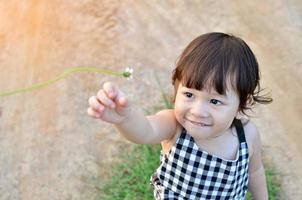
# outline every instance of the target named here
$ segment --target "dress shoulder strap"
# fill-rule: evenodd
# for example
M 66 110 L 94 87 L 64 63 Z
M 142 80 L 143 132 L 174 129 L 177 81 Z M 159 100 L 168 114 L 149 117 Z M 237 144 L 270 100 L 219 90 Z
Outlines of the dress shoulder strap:
M 245 134 L 244 131 L 243 126 L 241 121 L 235 118 L 233 122 L 233 123 L 235 126 L 237 132 L 238 138 L 240 143 L 246 142 Z

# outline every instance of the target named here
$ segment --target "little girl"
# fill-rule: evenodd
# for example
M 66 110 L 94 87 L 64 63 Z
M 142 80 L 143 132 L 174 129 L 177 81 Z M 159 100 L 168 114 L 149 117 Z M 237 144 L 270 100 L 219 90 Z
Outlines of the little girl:
M 209 33 L 200 36 L 193 40 L 185 49 L 179 59 L 173 72 L 172 82 L 175 90 L 174 103 L 174 109 L 163 110 L 154 115 L 144 116 L 143 112 L 128 100 L 125 94 L 115 85 L 111 83 L 105 83 L 97 95 L 90 97 L 89 102 L 88 114 L 93 117 L 114 124 L 119 131 L 129 140 L 136 143 L 147 144 L 161 143 L 162 147 L 161 163 L 151 178 L 151 182 L 154 188 L 154 195 L 156 199 L 244 199 L 248 188 L 255 200 L 268 199 L 267 189 L 264 170 L 261 158 L 261 146 L 259 134 L 254 124 L 248 120 L 243 120 L 240 116 L 245 115 L 247 110 L 256 103 L 269 103 L 273 100 L 269 97 L 260 96 L 259 74 L 257 60 L 248 45 L 238 37 L 222 33 Z

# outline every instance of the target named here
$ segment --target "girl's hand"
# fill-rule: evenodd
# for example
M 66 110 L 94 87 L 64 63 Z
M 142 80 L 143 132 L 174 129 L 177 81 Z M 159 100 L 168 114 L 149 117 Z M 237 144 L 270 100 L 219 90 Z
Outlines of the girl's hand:
M 89 99 L 89 106 L 90 106 L 87 110 L 88 115 L 90 116 L 110 123 L 117 124 L 121 123 L 129 114 L 130 116 L 130 107 L 127 99 L 125 95 L 118 87 L 113 84 L 109 82 L 107 82 L 103 84 L 103 89 L 99 90 L 97 94 L 97 96 L 91 96 Z

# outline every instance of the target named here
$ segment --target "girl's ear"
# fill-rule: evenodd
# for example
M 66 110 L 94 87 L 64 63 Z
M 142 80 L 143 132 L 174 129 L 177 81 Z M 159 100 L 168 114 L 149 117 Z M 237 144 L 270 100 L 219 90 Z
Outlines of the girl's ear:
M 243 117 L 243 113 L 239 110 L 239 107 L 237 113 L 235 117 L 237 119 L 241 119 Z

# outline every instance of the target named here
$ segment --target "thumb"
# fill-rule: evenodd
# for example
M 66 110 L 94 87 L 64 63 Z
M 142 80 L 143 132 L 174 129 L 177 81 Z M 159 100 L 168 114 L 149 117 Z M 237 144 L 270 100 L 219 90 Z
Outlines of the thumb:
M 128 100 L 125 96 L 121 96 L 117 98 L 117 103 L 122 107 L 127 107 L 128 105 Z

